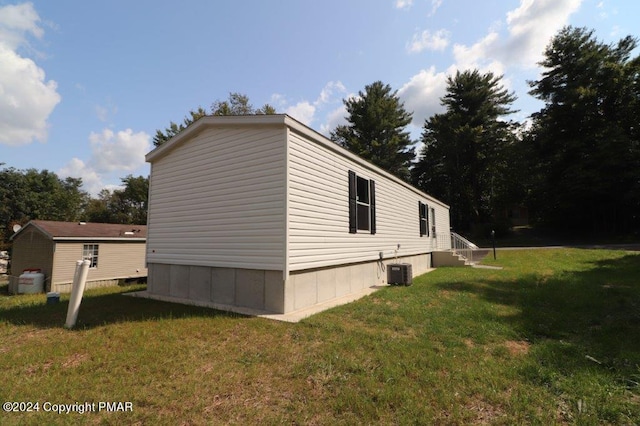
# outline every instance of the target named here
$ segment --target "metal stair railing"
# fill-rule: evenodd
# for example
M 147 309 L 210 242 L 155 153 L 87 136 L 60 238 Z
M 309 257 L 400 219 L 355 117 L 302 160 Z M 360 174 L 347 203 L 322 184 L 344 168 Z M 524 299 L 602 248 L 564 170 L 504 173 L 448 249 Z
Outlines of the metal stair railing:
M 451 248 L 454 253 L 462 257 L 469 262 L 473 262 L 473 252 L 478 249 L 477 245 L 468 240 L 455 232 L 451 232 Z
M 452 241 L 450 232 L 439 232 L 435 234 L 436 245 L 435 246 L 436 249 L 442 251 L 447 251 L 451 250 L 451 241 Z

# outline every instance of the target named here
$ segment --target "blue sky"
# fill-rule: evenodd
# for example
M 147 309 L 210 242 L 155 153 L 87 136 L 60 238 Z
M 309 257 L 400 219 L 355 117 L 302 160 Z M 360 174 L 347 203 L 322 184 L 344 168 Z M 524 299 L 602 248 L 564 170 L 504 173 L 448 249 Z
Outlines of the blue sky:
M 412 135 L 417 139 L 425 119 L 442 110 L 439 98 L 445 94 L 446 76 L 461 70 L 476 68 L 504 75 L 504 84 L 518 96 L 514 118 L 521 121 L 542 106 L 528 94 L 527 80 L 537 79 L 541 70 L 536 65 L 551 37 L 564 25 L 584 26 L 595 30 L 599 39 L 610 44 L 627 35 L 640 36 L 637 20 L 640 15 L 640 2 L 628 0 L 301 0 L 256 1 L 162 0 L 92 1 L 72 0 L 19 2 L 0 0 L 0 161 L 5 167 L 47 169 L 65 176 L 82 177 L 87 191 L 95 195 L 101 188 L 114 188 L 126 174 L 147 175 L 150 171 L 143 158 L 152 147 L 153 134 L 173 121 L 181 121 L 188 111 L 227 98 L 230 92 L 245 93 L 255 107 L 269 103 L 326 135 L 345 119 L 342 99 L 353 95 L 378 79 L 396 89 L 407 110 L 413 111 Z

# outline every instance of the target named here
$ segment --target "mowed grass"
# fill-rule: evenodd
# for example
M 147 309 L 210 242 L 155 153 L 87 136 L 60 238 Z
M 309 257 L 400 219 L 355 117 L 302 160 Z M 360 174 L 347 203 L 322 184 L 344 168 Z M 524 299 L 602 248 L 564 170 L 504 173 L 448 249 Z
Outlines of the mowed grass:
M 0 424 L 437 424 L 637 424 L 640 420 L 640 255 L 622 251 L 562 249 L 503 251 L 485 263 L 505 267 L 500 270 L 443 267 L 416 279 L 411 287 L 387 287 L 356 302 L 323 312 L 294 325 L 204 309 L 129 297 L 120 294 L 141 287 L 118 287 L 87 292 L 81 306 L 78 327 L 72 331 L 63 328 L 68 298 L 55 305 L 45 305 L 43 295 L 6 296 L 6 287 L 0 294 L 0 401 L 40 402 L 40 412 L 0 414 Z M 132 402 L 133 411 L 58 414 L 43 411 L 43 403 L 66 404 L 103 401 Z

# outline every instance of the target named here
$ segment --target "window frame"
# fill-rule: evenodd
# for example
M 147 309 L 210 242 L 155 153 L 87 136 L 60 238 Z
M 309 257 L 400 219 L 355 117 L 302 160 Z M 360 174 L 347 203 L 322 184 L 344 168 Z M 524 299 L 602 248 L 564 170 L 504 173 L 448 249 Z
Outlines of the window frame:
M 418 200 L 419 208 L 419 221 L 420 237 L 426 236 L 428 237 L 430 236 L 429 221 L 429 206 L 426 204 Z
M 432 207 L 430 209 L 430 215 L 431 215 L 430 219 L 431 223 L 431 227 L 432 237 L 435 238 L 436 236 L 436 214 L 435 209 L 436 208 Z
M 366 179 L 360 176 L 356 176 L 357 181 L 356 184 L 356 214 L 357 216 L 356 227 L 358 231 L 371 231 L 371 205 L 369 180 Z
M 375 195 L 375 181 L 364 177 L 357 174 L 350 169 L 348 173 L 349 179 L 349 232 L 354 234 L 368 232 L 371 234 L 376 234 L 376 218 Z M 366 212 L 366 221 L 361 219 L 364 217 L 363 212 Z
M 89 269 L 98 269 L 99 248 L 99 244 L 95 243 L 83 243 L 82 259 L 90 261 Z

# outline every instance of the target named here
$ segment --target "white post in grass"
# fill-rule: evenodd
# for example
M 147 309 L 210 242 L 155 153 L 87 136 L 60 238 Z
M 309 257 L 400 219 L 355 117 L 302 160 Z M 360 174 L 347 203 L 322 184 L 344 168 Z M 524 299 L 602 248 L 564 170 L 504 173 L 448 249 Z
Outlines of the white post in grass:
M 68 308 L 65 326 L 67 328 L 72 328 L 75 326 L 85 286 L 89 268 L 90 262 L 89 260 L 78 260 L 76 263 L 76 268 Z

